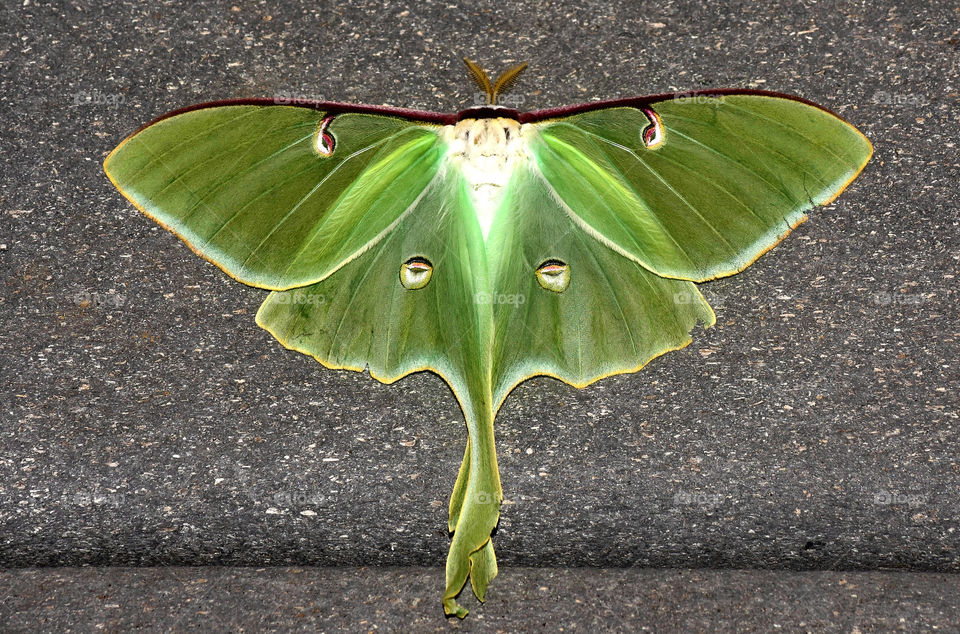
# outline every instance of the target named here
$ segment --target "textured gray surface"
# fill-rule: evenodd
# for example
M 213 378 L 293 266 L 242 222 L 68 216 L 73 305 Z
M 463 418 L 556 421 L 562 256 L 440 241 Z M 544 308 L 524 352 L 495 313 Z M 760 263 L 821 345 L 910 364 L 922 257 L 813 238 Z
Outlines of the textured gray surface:
M 7 599 L 0 604 L 0 622 L 5 632 L 96 631 L 204 631 L 259 632 L 263 631 L 356 632 L 627 632 L 841 632 L 845 634 L 903 631 L 955 631 L 960 619 L 960 577 L 941 573 L 825 572 L 608 569 L 540 569 L 527 567 L 504 569 L 491 586 L 486 604 L 479 608 L 472 596 L 462 601 L 472 612 L 464 621 L 444 621 L 439 603 L 431 599 L 440 570 L 414 567 L 271 569 L 196 567 L 192 568 L 125 568 L 25 569 L 0 572 L 0 583 L 7 589 Z
M 717 311 L 718 325 L 635 375 L 612 377 L 581 391 L 550 379 L 534 379 L 514 390 L 499 414 L 496 430 L 506 504 L 495 541 L 501 566 L 702 566 L 813 569 L 878 568 L 960 571 L 957 269 L 960 258 L 958 119 L 960 10 L 947 2 L 900 8 L 868 3 L 702 5 L 667 1 L 646 5 L 487 3 L 463 9 L 444 2 L 359 4 L 206 2 L 185 12 L 166 4 L 25 2 L 0 6 L 0 276 L 0 565 L 155 564 L 441 565 L 447 552 L 446 505 L 462 456 L 465 431 L 453 394 L 434 374 L 418 374 L 386 387 L 359 373 L 329 371 L 305 356 L 286 351 L 252 321 L 265 292 L 235 284 L 129 205 L 102 174 L 101 160 L 128 132 L 169 109 L 211 99 L 250 96 L 310 97 L 456 111 L 475 100 L 458 56 L 469 54 L 495 70 L 522 58 L 532 65 L 515 92 L 529 109 L 646 93 L 713 87 L 757 87 L 797 94 L 824 104 L 854 122 L 874 143 L 877 154 L 851 188 L 743 274 L 701 287 Z M 439 600 L 439 577 L 423 600 Z

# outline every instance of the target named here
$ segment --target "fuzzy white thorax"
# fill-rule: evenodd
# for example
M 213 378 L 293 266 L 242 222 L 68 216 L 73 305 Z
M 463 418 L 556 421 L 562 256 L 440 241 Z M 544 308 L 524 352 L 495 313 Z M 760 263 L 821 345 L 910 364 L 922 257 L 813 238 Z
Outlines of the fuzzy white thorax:
M 444 133 L 449 144 L 448 159 L 464 176 L 483 236 L 486 240 L 510 177 L 521 164 L 529 158 L 526 137 L 530 132 L 530 126 L 508 118 L 486 118 L 482 119 L 464 119 L 453 125 L 445 126 Z

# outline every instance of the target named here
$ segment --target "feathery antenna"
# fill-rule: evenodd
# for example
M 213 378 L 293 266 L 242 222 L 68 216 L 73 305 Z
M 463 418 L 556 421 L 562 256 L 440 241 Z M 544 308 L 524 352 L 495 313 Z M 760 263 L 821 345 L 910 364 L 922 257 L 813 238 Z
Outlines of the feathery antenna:
M 508 91 L 515 83 L 518 77 L 527 67 L 527 63 L 520 63 L 506 70 L 499 75 L 494 83 L 492 82 L 486 72 L 477 64 L 468 58 L 464 57 L 463 59 L 470 73 L 471 78 L 482 91 L 484 91 L 487 97 L 487 103 L 491 105 L 496 105 L 498 98 Z
M 499 75 L 494 84 L 491 100 L 491 104 L 496 104 L 499 97 L 510 90 L 515 84 L 519 76 L 527 67 L 527 63 L 524 62 L 516 65 L 504 71 Z
M 478 65 L 465 56 L 463 59 L 470 73 L 472 79 L 480 89 L 486 93 L 488 99 L 488 103 L 493 104 L 493 87 L 487 73 Z

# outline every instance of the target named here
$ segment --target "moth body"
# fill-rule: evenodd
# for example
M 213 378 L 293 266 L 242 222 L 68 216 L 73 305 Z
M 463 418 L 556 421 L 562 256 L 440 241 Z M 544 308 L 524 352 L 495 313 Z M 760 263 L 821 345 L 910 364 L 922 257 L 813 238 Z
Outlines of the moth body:
M 487 237 L 511 176 L 520 164 L 528 159 L 527 138 L 531 131 L 530 124 L 521 124 L 513 118 L 496 118 L 464 119 L 453 125 L 444 126 L 444 133 L 449 146 L 448 160 L 463 175 L 484 239 Z

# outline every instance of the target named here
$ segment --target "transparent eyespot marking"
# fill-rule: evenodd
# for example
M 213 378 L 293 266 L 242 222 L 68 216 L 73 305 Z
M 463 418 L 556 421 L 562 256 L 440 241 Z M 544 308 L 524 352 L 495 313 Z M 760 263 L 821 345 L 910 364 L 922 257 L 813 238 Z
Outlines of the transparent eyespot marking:
M 648 107 L 643 107 L 642 110 L 650 122 L 650 125 L 646 126 L 641 132 L 641 136 L 645 146 L 650 149 L 655 148 L 662 144 L 664 137 L 661 119 L 655 111 Z
M 552 292 L 561 293 L 567 289 L 570 283 L 571 277 L 570 266 L 562 261 L 552 259 L 546 261 L 539 266 L 535 273 L 537 280 L 541 287 Z
M 334 138 L 328 131 L 328 127 L 334 117 L 328 116 L 323 119 L 317 132 L 316 145 L 317 152 L 324 156 L 331 156 L 334 150 L 335 142 Z
M 428 260 L 422 257 L 412 257 L 403 264 L 400 269 L 400 282 L 407 290 L 416 290 L 425 287 L 429 282 L 432 276 L 433 266 Z

